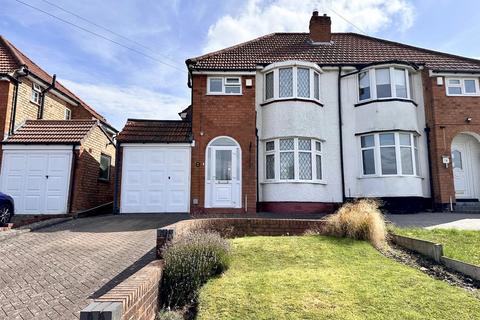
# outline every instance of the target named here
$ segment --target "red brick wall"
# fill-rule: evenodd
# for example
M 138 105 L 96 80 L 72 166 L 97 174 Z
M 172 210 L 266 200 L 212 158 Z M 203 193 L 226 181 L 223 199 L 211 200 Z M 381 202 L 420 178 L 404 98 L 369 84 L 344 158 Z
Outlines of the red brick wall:
M 436 85 L 436 77 L 429 77 L 428 70 L 423 70 L 423 81 L 427 126 L 431 128 L 430 153 L 432 161 L 432 176 L 434 199 L 435 203 L 439 208 L 448 206 L 451 197 L 455 203 L 455 196 L 452 166 L 446 168 L 442 161 L 442 155 L 451 156 L 451 144 L 454 137 L 461 132 L 470 132 L 480 134 L 480 97 L 454 97 L 446 95 L 446 86 L 444 78 L 444 85 L 440 86 Z M 469 123 L 464 120 L 469 116 L 473 120 Z
M 192 105 L 193 109 L 192 128 L 195 141 L 195 146 L 192 150 L 191 200 L 198 199 L 199 205 L 191 205 L 191 212 L 196 213 L 216 213 L 245 212 L 245 197 L 247 197 L 247 212 L 256 212 L 256 139 L 255 84 L 254 76 L 242 76 L 242 96 L 206 95 L 207 89 L 207 75 L 193 75 Z M 240 145 L 242 153 L 242 209 L 204 209 L 205 191 L 205 155 L 207 144 L 217 136 L 228 136 L 234 138 Z M 254 85 L 248 89 L 245 85 L 245 79 L 251 79 Z M 200 165 L 196 166 L 197 161 Z
M 95 127 L 88 137 L 84 142 L 81 147 L 75 154 L 76 162 L 73 185 L 72 212 L 76 212 L 88 209 L 113 201 L 113 191 L 115 175 L 115 148 L 99 128 Z M 101 153 L 110 155 L 111 159 L 110 177 L 110 181 L 103 181 L 98 179 L 99 171 L 99 163 Z

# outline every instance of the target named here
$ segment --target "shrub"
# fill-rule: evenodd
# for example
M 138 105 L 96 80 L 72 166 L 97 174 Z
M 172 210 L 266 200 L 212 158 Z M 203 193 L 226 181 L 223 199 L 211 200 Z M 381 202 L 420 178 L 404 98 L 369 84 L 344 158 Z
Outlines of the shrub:
M 157 315 L 157 316 L 156 320 L 184 320 L 184 316 L 180 313 L 182 312 L 166 310 L 161 310 Z
M 161 287 L 162 293 L 162 298 L 165 306 L 171 308 L 178 308 L 190 304 L 195 301 L 196 295 L 199 288 L 211 277 L 220 274 L 228 268 L 230 259 L 230 250 L 229 243 L 217 233 L 207 232 L 195 232 L 193 233 L 188 233 L 174 240 L 165 247 L 163 251 L 163 256 L 165 263 Z
M 345 204 L 334 214 L 328 217 L 325 232 L 330 235 L 341 237 L 347 237 L 360 240 L 367 240 L 375 247 L 379 249 L 383 248 L 386 242 L 386 236 L 387 234 L 385 222 L 383 215 L 379 209 L 380 202 L 372 199 L 363 199 L 354 202 Z

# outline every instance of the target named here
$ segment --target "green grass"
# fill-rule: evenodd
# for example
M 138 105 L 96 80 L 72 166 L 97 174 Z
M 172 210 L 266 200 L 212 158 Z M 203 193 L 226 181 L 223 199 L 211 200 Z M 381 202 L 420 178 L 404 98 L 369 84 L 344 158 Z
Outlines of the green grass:
M 444 255 L 451 258 L 480 266 L 480 231 L 472 231 L 452 229 L 431 229 L 433 230 L 418 228 L 394 228 L 394 232 L 398 234 L 444 244 Z
M 233 247 L 233 260 L 230 268 L 223 276 L 211 280 L 200 290 L 198 320 L 223 319 L 359 319 L 398 320 L 415 319 L 478 319 L 480 315 L 480 300 L 471 293 L 449 285 L 445 282 L 436 280 L 413 268 L 408 267 L 383 256 L 366 242 L 320 236 L 305 236 L 301 237 L 250 237 L 231 240 Z

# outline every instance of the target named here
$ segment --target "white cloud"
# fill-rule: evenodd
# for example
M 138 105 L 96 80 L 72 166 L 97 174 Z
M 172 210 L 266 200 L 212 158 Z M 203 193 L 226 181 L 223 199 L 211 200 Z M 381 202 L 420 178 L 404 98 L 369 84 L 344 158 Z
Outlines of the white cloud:
M 190 104 L 190 100 L 184 97 L 153 91 L 144 87 L 136 86 L 119 86 L 103 84 L 83 83 L 67 80 L 60 81 L 79 96 L 96 110 L 104 116 L 118 129 L 122 128 L 127 118 L 167 119 L 180 119 L 177 113 Z
M 350 22 L 369 34 L 373 34 L 393 25 L 402 31 L 407 30 L 413 23 L 415 17 L 412 4 L 407 0 L 344 0 L 328 1 L 309 0 L 305 1 L 291 0 L 275 0 L 267 3 L 257 0 L 248 0 L 245 6 L 239 9 L 235 15 L 225 15 L 210 26 L 204 52 L 210 52 L 263 35 L 273 32 L 308 32 L 308 25 L 312 10 L 316 8 L 322 13 L 326 13 L 332 17 L 332 31 L 359 31 L 348 22 Z

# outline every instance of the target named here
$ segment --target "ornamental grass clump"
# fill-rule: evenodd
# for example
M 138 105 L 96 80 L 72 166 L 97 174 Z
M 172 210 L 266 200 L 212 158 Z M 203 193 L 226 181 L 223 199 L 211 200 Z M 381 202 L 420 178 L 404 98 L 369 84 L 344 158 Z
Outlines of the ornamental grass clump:
M 184 320 L 184 317 L 182 313 L 178 311 L 162 310 L 160 311 L 159 311 L 157 315 L 156 320 Z
M 354 202 L 345 204 L 334 214 L 328 217 L 325 232 L 330 235 L 340 237 L 346 237 L 361 240 L 369 241 L 375 248 L 380 249 L 385 248 L 387 232 L 384 217 L 382 213 L 379 209 L 380 203 L 372 199 L 363 199 Z
M 165 263 L 161 287 L 161 294 L 164 307 L 174 309 L 181 308 L 195 303 L 198 289 L 210 278 L 220 274 L 228 268 L 230 260 L 230 247 L 228 242 L 217 233 L 209 232 L 195 232 L 186 234 L 174 240 L 165 247 L 163 251 L 163 256 Z

